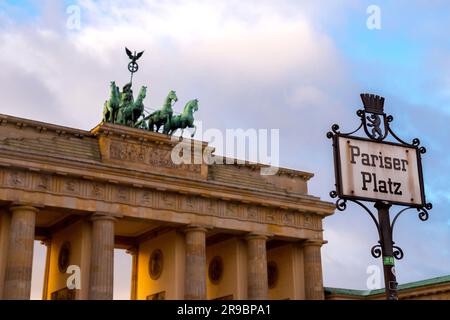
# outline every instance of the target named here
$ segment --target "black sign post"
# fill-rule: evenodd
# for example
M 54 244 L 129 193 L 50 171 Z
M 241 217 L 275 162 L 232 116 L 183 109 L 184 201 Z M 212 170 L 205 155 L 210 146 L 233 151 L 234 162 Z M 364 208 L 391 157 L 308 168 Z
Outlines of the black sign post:
M 420 220 L 425 221 L 429 218 L 428 210 L 432 210 L 432 204 L 425 201 L 425 196 L 421 160 L 421 155 L 426 153 L 426 149 L 420 145 L 419 139 L 414 139 L 412 143 L 408 143 L 398 137 L 390 127 L 393 117 L 384 113 L 384 97 L 368 94 L 360 94 L 365 110 L 358 110 L 357 115 L 362 121 L 357 129 L 349 133 L 341 133 L 337 124 L 332 125 L 332 131 L 327 133 L 327 137 L 333 140 L 336 186 L 336 190 L 329 193 L 332 198 L 336 198 L 336 208 L 340 211 L 345 211 L 348 201 L 358 204 L 371 217 L 375 224 L 379 235 L 379 243 L 371 248 L 371 253 L 374 258 L 382 258 L 384 271 L 386 298 L 390 300 L 398 300 L 395 261 L 404 257 L 402 249 L 394 244 L 393 237 L 394 225 L 401 214 L 410 209 L 416 209 Z M 405 206 L 394 217 L 391 223 L 390 208 L 394 205 Z M 378 214 L 378 219 L 362 201 L 373 202 Z M 362 128 L 368 139 L 354 135 Z
M 397 285 L 395 269 L 394 263 L 393 246 L 392 233 L 389 212 L 391 205 L 388 203 L 382 201 L 375 203 L 375 207 L 378 211 L 378 216 L 380 235 L 380 241 L 382 253 L 383 265 L 385 282 L 386 294 L 387 299 L 394 300 L 398 300 L 397 289 Z

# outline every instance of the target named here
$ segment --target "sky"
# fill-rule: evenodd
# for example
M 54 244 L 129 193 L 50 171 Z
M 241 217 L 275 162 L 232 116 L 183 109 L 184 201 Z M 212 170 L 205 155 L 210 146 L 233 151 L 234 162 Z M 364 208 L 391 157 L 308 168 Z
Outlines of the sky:
M 450 27 L 450 2 L 437 0 L 425 1 L 303 1 L 295 0 L 267 1 L 157 1 L 147 0 L 131 1 L 81 0 L 77 1 L 31 0 L 0 0 L 0 72 L 1 113 L 89 130 L 100 122 L 103 103 L 108 98 L 108 86 L 111 79 L 123 86 L 129 78 L 124 47 L 146 52 L 139 62 L 140 70 L 135 76 L 135 86 L 145 85 L 149 87 L 147 107 L 159 107 L 170 89 L 175 89 L 180 100 L 174 109 L 179 112 L 187 100 L 198 98 L 200 102 L 196 118 L 201 120 L 204 128 L 231 129 L 280 129 L 280 166 L 316 173 L 309 185 L 309 192 L 329 202 L 334 183 L 331 142 L 324 137 L 333 123 L 339 123 L 343 131 L 351 131 L 359 124 L 355 113 L 361 106 L 359 94 L 366 91 L 386 97 L 385 111 L 394 116 L 393 125 L 397 134 L 409 142 L 418 136 L 428 150 L 423 159 L 426 195 L 434 207 L 427 222 L 421 222 L 414 212 L 405 214 L 396 225 L 394 240 L 404 250 L 405 258 L 396 263 L 398 282 L 403 283 L 450 274 L 450 185 L 450 141 L 450 42 L 446 41 Z M 382 264 L 370 256 L 370 249 L 378 240 L 374 225 L 368 216 L 353 204 L 344 212 L 338 212 L 324 221 L 324 238 L 329 241 L 322 251 L 325 286 L 367 290 L 368 267 Z M 131 257 L 118 250 L 115 273 L 115 298 L 128 298 Z M 33 272 L 33 298 L 40 298 L 42 263 L 36 263 Z M 372 12 L 366 13 L 370 5 L 376 5 L 380 13 L 380 28 L 369 29 L 367 24 Z M 44 261 L 45 250 L 36 243 L 36 261 Z

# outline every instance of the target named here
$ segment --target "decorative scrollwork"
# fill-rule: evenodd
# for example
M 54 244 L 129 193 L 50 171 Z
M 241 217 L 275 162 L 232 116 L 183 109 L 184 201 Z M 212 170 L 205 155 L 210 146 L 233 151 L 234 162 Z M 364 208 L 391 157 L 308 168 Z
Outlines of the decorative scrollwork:
M 416 208 L 417 212 L 418 212 L 418 216 L 421 221 L 427 221 L 429 218 L 429 214 L 428 210 L 431 210 L 433 206 L 432 205 L 431 203 L 428 203 L 423 207 Z M 392 222 L 391 226 L 392 232 L 393 232 L 396 222 L 402 213 L 403 213 L 408 210 L 414 209 L 416 207 L 408 207 L 399 211 L 395 216 Z
M 359 131 L 363 126 L 363 122 L 361 122 L 361 123 L 354 131 L 347 133 L 342 133 L 339 131 L 340 127 L 338 124 L 333 124 L 331 128 L 332 131 L 329 131 L 327 134 L 327 138 L 331 139 L 335 136 L 333 135 L 339 135 L 343 136 L 347 135 L 351 135 Z
M 337 124 L 333 124 L 331 128 L 332 128 L 333 133 L 338 134 L 339 132 L 340 126 Z
M 427 209 L 423 208 L 419 208 L 417 209 L 418 211 L 418 216 L 421 221 L 427 221 L 429 218 L 429 214 Z
M 340 198 L 336 201 L 336 206 L 337 210 L 342 211 L 344 211 L 347 207 L 347 200 Z M 338 197 L 338 193 L 335 191 L 331 191 L 329 195 L 330 195 L 330 197 L 334 199 Z
M 331 128 L 332 131 L 329 131 L 327 134 L 327 138 L 332 139 L 335 134 L 340 134 L 339 130 L 340 128 L 338 124 L 333 124 Z
M 403 251 L 400 247 L 393 245 L 393 255 L 395 259 L 399 260 L 403 259 L 404 255 Z
M 413 139 L 411 143 L 407 143 L 407 142 L 399 138 L 393 131 L 389 126 L 389 128 L 388 130 L 392 137 L 398 142 L 406 146 L 408 146 L 414 148 L 418 148 L 418 149 L 421 154 L 425 154 L 427 151 L 426 147 L 420 146 L 421 142 L 420 139 L 416 138 Z
M 340 198 L 336 201 L 336 208 L 340 211 L 345 211 L 347 207 L 347 200 Z
M 376 258 L 376 259 L 381 257 L 382 253 L 382 248 L 380 244 L 378 244 L 374 246 L 371 249 L 371 253 L 374 258 Z
M 374 258 L 380 258 L 382 255 L 382 247 L 380 243 L 371 248 L 371 253 Z M 393 245 L 393 255 L 395 259 L 399 260 L 403 259 L 404 255 L 403 251 L 400 247 Z
M 337 210 L 342 211 L 344 211 L 347 207 L 347 201 L 350 201 L 356 204 L 357 204 L 365 210 L 369 215 L 372 219 L 374 223 L 376 226 L 378 233 L 380 233 L 379 224 L 375 216 L 370 209 L 361 202 L 357 200 L 353 199 L 349 199 L 339 198 L 336 202 L 336 206 Z M 331 191 L 329 195 L 330 195 L 330 197 L 334 199 L 338 197 L 339 196 L 337 192 L 335 191 Z
M 365 117 L 365 113 L 364 110 L 359 109 L 356 113 L 358 117 L 362 118 L 361 119 Z

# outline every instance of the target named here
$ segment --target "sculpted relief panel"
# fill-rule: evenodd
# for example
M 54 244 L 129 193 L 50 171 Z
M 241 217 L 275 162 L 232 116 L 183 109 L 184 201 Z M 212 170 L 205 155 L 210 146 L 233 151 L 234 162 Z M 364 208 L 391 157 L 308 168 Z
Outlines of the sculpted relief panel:
M 108 153 L 107 159 L 118 161 L 123 161 L 136 163 L 154 168 L 173 169 L 179 170 L 179 172 L 188 172 L 196 174 L 201 174 L 201 165 L 197 164 L 186 164 L 182 164 L 178 165 L 173 163 L 171 156 L 172 148 L 165 148 L 160 146 L 156 147 L 146 144 L 147 145 L 119 141 L 112 139 L 108 141 L 109 147 L 107 151 Z
M 154 192 L 147 190 L 139 190 L 137 191 L 136 202 L 139 204 L 146 207 L 152 207 L 154 206 L 154 202 L 153 201 L 155 197 L 154 194 Z
M 35 175 L 33 178 L 34 188 L 37 190 L 45 191 L 54 189 L 53 188 L 52 185 L 51 185 L 53 181 L 49 176 L 43 175 Z
M 105 184 L 96 182 L 92 182 L 94 183 L 89 184 L 88 193 L 89 193 L 89 197 L 100 200 L 103 199 L 105 199 L 106 193 L 106 188 Z
M 274 208 L 243 203 L 239 202 L 171 192 L 155 190 L 146 188 L 92 180 L 17 170 L 5 169 L 0 169 L 0 188 L 23 190 L 85 199 L 124 204 L 137 207 L 142 207 L 186 213 L 192 213 L 225 218 L 286 226 L 316 230 L 321 230 L 322 226 L 321 217 L 311 213 L 302 213 L 294 210 Z
M 80 194 L 81 188 L 80 181 L 78 181 L 74 179 L 64 179 L 63 185 L 64 191 L 65 192 L 71 194 L 76 194 L 76 195 Z
M 116 142 L 110 144 L 110 158 L 116 160 L 120 160 L 134 162 L 142 162 L 146 160 L 144 155 L 146 151 L 143 146 L 138 146 L 138 145 Z
M 7 176 L 7 184 L 12 187 L 24 187 L 26 184 L 26 177 L 25 173 L 18 171 L 11 171 Z
M 200 203 L 199 199 L 198 198 L 194 196 L 187 195 L 183 197 L 180 202 L 180 208 L 182 211 L 193 212 L 201 212 Z

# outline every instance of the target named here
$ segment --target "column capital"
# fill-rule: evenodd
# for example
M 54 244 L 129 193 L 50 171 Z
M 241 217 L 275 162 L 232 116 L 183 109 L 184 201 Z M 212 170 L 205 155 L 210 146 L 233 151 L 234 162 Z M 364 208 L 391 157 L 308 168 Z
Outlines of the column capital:
M 266 241 L 273 236 L 272 234 L 258 233 L 250 233 L 245 236 L 245 240 L 266 240 Z
M 301 242 L 301 244 L 303 247 L 312 246 L 316 246 L 320 247 L 328 243 L 328 241 L 321 239 L 308 239 L 306 240 Z
M 195 224 L 191 224 L 193 225 L 188 225 L 184 227 L 181 229 L 183 233 L 185 233 L 191 231 L 195 231 L 206 232 L 214 228 L 211 226 L 201 225 Z
M 9 208 L 10 212 L 21 211 L 31 211 L 36 213 L 40 211 L 40 209 L 34 206 L 21 204 L 14 204 Z
M 93 213 L 90 217 L 91 222 L 92 221 L 103 220 L 110 220 L 114 222 L 117 221 L 118 218 L 116 216 L 110 215 L 106 213 L 96 212 L 97 213 Z

